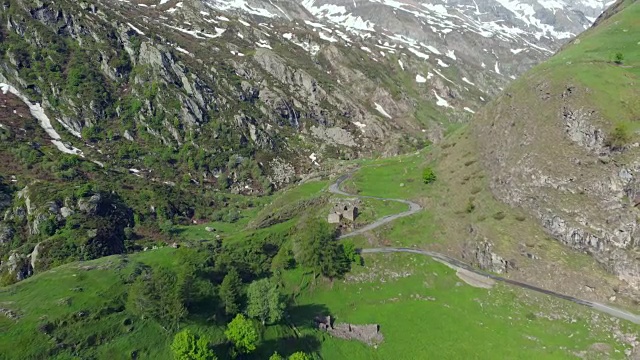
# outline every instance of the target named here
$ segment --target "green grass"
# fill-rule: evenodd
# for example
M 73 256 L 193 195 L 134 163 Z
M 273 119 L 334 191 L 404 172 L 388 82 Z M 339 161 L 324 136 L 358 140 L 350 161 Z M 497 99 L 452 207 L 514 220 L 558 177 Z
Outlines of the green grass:
M 63 337 L 68 341 L 80 343 L 91 342 L 91 334 L 99 334 L 98 339 L 110 339 L 106 344 L 97 343 L 92 356 L 113 356 L 117 359 L 122 359 L 130 355 L 122 349 L 139 350 L 141 356 L 149 358 L 159 358 L 166 357 L 167 347 L 167 333 L 155 323 L 142 321 L 126 325 L 127 313 L 117 308 L 118 299 L 125 295 L 120 276 L 131 270 L 124 258 L 114 256 L 86 263 L 72 263 L 32 277 L 13 286 L 0 289 L 0 303 L 9 308 L 14 309 L 21 315 L 17 323 L 0 316 L 0 347 L 5 358 L 14 359 L 40 358 L 55 346 L 55 341 L 37 329 L 39 325 L 48 322 L 59 324 L 66 322 L 61 333 L 55 331 L 52 335 Z M 70 353 L 63 351 L 59 358 L 66 358 Z M 102 311 L 104 316 L 94 319 Z M 81 312 L 86 314 L 82 317 L 78 317 Z
M 413 154 L 405 155 L 397 157 L 365 161 L 360 161 L 361 168 L 344 185 L 347 190 L 357 190 L 359 195 L 376 196 L 380 197 L 410 199 L 421 193 L 425 193 L 429 189 L 429 185 L 424 184 L 422 180 L 422 172 L 424 164 L 424 155 L 427 151 L 426 149 Z
M 640 117 L 640 104 L 637 100 L 640 96 L 640 89 L 637 85 L 640 78 L 640 48 L 637 37 L 633 36 L 640 27 L 640 2 L 627 2 L 627 8 L 608 19 L 598 26 L 587 31 L 578 37 L 579 41 L 575 41 L 564 50 L 544 64 L 536 68 L 533 75 L 538 76 L 542 74 L 560 84 L 580 83 L 586 87 L 595 90 L 585 94 L 586 102 L 591 106 L 595 105 L 603 115 L 611 130 L 619 123 L 626 124 L 634 130 L 640 129 L 640 125 L 637 121 Z M 621 65 L 614 62 L 615 54 L 619 52 L 624 55 L 624 60 Z
M 448 267 L 421 256 L 402 254 L 365 256 L 366 267 L 356 268 L 346 281 L 322 282 L 309 288 L 296 298 L 296 306 L 325 308 L 340 322 L 379 324 L 385 340 L 377 349 L 355 342 L 325 339 L 320 350 L 321 356 L 326 359 L 527 359 L 574 359 L 572 352 L 586 350 L 592 343 L 606 342 L 621 352 L 611 352 L 607 358 L 623 358 L 623 346 L 612 341 L 605 327 L 595 327 L 590 323 L 591 313 L 586 309 L 573 304 L 501 285 L 489 290 L 475 288 L 462 283 Z M 559 315 L 560 320 L 548 320 L 543 317 Z M 435 300 L 426 300 L 429 296 Z

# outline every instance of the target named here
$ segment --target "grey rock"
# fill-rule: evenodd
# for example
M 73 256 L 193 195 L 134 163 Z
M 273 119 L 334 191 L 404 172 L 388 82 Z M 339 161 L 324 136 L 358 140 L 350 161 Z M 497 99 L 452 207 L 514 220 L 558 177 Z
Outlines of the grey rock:
M 500 256 L 492 251 L 493 247 L 493 244 L 487 241 L 484 241 L 477 244 L 474 253 L 475 261 L 478 266 L 482 269 L 491 271 L 500 274 L 505 273 L 514 268 L 513 263 L 504 259 Z
M 89 214 L 89 215 L 94 214 L 97 212 L 99 205 L 102 199 L 100 194 L 95 194 L 88 198 L 82 198 L 78 200 L 77 206 L 79 211 Z
M 33 273 L 34 272 L 35 272 L 37 262 L 40 249 L 41 243 L 38 243 L 34 248 L 31 254 L 28 255 L 30 260 L 30 265 Z
M 65 207 L 60 208 L 60 213 L 63 218 L 66 218 L 74 214 L 75 212 L 71 209 L 65 206 Z
M 134 141 L 134 138 L 133 137 L 128 130 L 125 130 L 123 136 L 126 139 L 130 141 Z
M 29 257 L 23 255 L 13 251 L 10 255 L 7 261 L 6 266 L 9 273 L 18 281 L 24 280 L 33 274 L 33 270 L 30 264 Z
M 5 224 L 0 223 L 0 245 L 6 244 L 10 242 L 13 238 L 14 233 L 13 229 L 9 226 Z

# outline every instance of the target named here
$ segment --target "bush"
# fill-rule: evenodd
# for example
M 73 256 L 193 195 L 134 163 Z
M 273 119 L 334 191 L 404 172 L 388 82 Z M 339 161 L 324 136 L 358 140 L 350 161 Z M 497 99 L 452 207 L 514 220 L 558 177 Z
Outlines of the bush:
M 493 218 L 496 220 L 501 220 L 505 218 L 506 216 L 504 212 L 501 211 L 496 213 L 493 216 Z
M 465 210 L 468 213 L 472 213 L 475 209 L 475 204 L 474 204 L 472 199 L 469 199 L 466 207 Z
M 436 176 L 434 170 L 430 167 L 428 167 L 423 170 L 423 175 L 422 177 L 425 184 L 429 184 L 435 182 L 436 178 Z
M 617 52 L 614 57 L 614 61 L 616 64 L 621 65 L 622 64 L 624 60 L 624 56 L 623 53 L 619 52 Z
M 618 149 L 622 148 L 631 141 L 631 137 L 629 128 L 624 124 L 618 124 L 613 131 L 609 136 L 606 141 L 606 145 L 614 149 Z

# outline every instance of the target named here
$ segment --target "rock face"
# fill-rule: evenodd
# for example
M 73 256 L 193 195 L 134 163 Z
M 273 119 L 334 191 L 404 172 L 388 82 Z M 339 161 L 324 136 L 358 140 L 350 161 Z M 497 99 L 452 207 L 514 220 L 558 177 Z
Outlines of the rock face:
M 5 265 L 9 274 L 15 276 L 15 280 L 19 281 L 23 280 L 32 275 L 33 271 L 28 257 L 19 254 L 14 252 L 9 257 Z
M 18 207 L 8 211 L 6 219 L 0 221 L 0 254 L 8 257 L 0 268 L 11 274 L 18 281 L 30 276 L 37 271 L 47 270 L 55 261 L 88 260 L 124 252 L 125 228 L 133 226 L 133 212 L 119 198 L 116 194 L 103 192 L 88 195 L 79 199 L 76 206 L 69 201 L 64 201 L 68 206 L 62 207 L 58 206 L 58 201 L 49 201 L 42 205 L 29 201 L 29 217 L 16 217 Z M 34 195 L 38 196 L 39 188 L 37 183 L 22 190 L 21 195 L 16 201 L 25 201 Z M 26 239 L 16 236 L 18 248 L 11 252 L 6 245 L 15 235 L 16 231 L 20 234 L 29 234 Z M 65 238 L 55 237 L 57 229 L 65 228 Z M 39 240 L 36 246 L 29 246 L 29 241 Z M 61 260 L 59 248 L 65 249 Z
M 494 252 L 493 251 L 493 244 L 485 240 L 480 242 L 475 242 L 466 249 L 462 255 L 465 260 L 470 262 L 482 269 L 488 271 L 500 274 L 506 273 L 516 268 L 514 261 L 506 260 Z
M 474 128 L 482 156 L 491 178 L 491 187 L 497 197 L 507 203 L 527 210 L 538 219 L 548 233 L 563 244 L 591 255 L 609 271 L 628 284 L 629 290 L 640 291 L 640 262 L 636 256 L 640 239 L 639 214 L 636 199 L 640 199 L 640 150 L 633 142 L 634 134 L 627 135 L 616 129 L 616 123 L 625 117 L 625 113 L 613 114 L 601 103 L 616 104 L 627 90 L 623 81 L 615 88 L 602 87 L 597 84 L 588 85 L 572 78 L 565 66 L 575 60 L 561 51 L 551 63 L 533 71 L 517 81 L 479 115 Z M 585 43 L 603 41 L 590 33 L 586 33 L 575 41 L 570 50 L 576 55 Z M 600 26 L 627 28 L 632 25 L 618 18 L 602 21 Z M 586 66 L 581 72 L 599 71 Z

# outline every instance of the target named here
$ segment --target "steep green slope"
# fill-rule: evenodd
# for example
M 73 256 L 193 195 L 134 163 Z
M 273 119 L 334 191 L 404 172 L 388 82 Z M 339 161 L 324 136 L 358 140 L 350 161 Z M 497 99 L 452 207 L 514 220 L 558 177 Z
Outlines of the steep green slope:
M 640 4 L 636 1 L 621 1 L 599 19 L 596 26 L 578 37 L 547 62 L 537 67 L 515 82 L 477 116 L 474 131 L 484 164 L 488 170 L 492 190 L 497 197 L 511 205 L 522 207 L 539 221 L 548 233 L 565 245 L 591 255 L 607 270 L 623 281 L 619 292 L 638 296 L 640 268 L 637 256 L 639 230 L 637 205 L 640 171 L 638 140 L 640 113 L 640 46 L 636 35 L 640 30 Z

